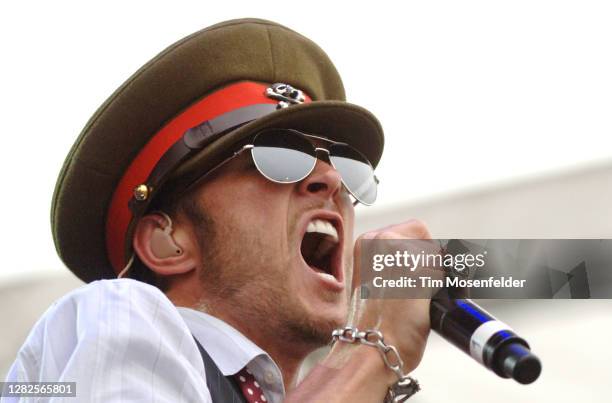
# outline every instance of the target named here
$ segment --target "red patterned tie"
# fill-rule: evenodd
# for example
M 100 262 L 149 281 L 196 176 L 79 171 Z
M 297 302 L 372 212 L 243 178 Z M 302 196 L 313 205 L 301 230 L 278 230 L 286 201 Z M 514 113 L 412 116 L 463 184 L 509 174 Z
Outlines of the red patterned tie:
M 261 403 L 268 402 L 259 384 L 255 379 L 251 372 L 246 367 L 234 376 L 236 381 L 240 387 L 245 398 L 248 403 Z

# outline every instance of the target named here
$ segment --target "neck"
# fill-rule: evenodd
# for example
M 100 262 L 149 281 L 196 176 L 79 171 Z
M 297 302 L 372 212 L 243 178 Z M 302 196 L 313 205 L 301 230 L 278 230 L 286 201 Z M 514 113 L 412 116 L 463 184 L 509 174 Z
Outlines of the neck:
M 303 361 L 308 354 L 314 350 L 317 346 L 307 346 L 297 341 L 295 337 L 289 337 L 283 332 L 279 332 L 273 327 L 261 326 L 234 317 L 229 313 L 214 311 L 206 308 L 206 312 L 224 321 L 234 327 L 267 353 L 279 367 L 283 376 L 284 387 L 286 391 L 291 390 L 297 382 L 297 378 L 300 367 Z
M 223 302 L 217 304 L 214 300 L 202 298 L 201 288 L 194 286 L 190 289 L 183 284 L 181 287 L 173 287 L 165 293 L 174 305 L 192 308 L 207 313 L 224 321 L 239 331 L 267 353 L 279 367 L 283 376 L 283 380 L 286 391 L 290 391 L 296 384 L 299 369 L 306 356 L 321 345 L 316 345 L 311 341 L 306 341 L 286 328 L 283 324 L 275 324 L 271 322 L 269 317 L 261 317 L 257 320 L 245 320 L 244 316 L 249 317 L 247 314 L 243 315 L 237 310 L 226 306 Z

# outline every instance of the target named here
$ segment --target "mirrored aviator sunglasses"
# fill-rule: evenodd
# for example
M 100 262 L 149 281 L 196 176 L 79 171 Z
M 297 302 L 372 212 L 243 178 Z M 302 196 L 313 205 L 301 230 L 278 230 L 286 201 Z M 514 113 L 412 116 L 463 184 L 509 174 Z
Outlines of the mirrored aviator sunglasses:
M 234 155 L 246 150 L 250 150 L 255 166 L 262 175 L 273 182 L 286 184 L 298 182 L 306 178 L 315 168 L 319 151 L 326 154 L 332 167 L 339 173 L 343 184 L 350 194 L 359 202 L 366 205 L 371 205 L 376 201 L 378 180 L 375 175 L 372 165 L 362 153 L 347 144 L 332 141 L 323 137 L 302 133 L 296 130 L 288 129 L 267 129 L 256 134 L 251 144 L 246 145 Z M 317 147 L 312 143 L 317 140 L 327 144 L 327 148 Z

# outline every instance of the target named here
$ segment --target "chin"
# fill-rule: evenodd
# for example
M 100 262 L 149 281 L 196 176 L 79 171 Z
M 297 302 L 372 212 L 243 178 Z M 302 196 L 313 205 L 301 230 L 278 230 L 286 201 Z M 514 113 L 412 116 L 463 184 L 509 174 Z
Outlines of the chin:
M 324 333 L 326 334 L 328 339 L 327 342 L 331 339 L 331 332 L 337 328 L 344 327 L 346 324 L 348 308 L 345 304 L 340 305 L 340 304 L 333 305 L 329 304 L 324 304 L 311 307 L 310 318 L 312 323 Z

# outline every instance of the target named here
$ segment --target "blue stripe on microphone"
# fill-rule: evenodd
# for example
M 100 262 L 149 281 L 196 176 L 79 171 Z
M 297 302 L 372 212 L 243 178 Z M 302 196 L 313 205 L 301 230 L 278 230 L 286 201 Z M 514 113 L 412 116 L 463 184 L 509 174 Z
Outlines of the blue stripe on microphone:
M 470 314 L 482 323 L 488 322 L 488 321 L 492 320 L 492 318 L 487 316 L 475 309 L 469 304 L 464 301 L 460 300 L 456 300 L 458 306 L 463 310 Z

